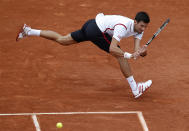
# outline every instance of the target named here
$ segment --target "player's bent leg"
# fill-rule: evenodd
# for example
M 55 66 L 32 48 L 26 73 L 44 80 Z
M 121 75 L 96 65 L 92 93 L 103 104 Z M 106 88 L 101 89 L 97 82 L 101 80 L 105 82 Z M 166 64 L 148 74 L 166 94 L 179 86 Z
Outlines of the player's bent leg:
M 132 90 L 132 92 L 135 98 L 137 98 L 141 96 L 151 85 L 152 84 L 152 80 L 149 80 L 145 82 L 141 82 L 136 84 L 136 83 L 132 75 L 130 67 L 127 61 L 128 60 L 123 57 L 116 57 L 120 65 L 121 70 L 123 74 L 127 79 L 130 86 Z

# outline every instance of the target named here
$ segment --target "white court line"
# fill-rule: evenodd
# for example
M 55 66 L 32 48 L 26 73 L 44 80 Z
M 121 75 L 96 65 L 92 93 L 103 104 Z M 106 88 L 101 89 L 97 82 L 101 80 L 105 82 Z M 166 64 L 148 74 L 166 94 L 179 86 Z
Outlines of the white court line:
M 36 115 L 68 115 L 83 114 L 137 114 L 138 117 L 143 129 L 143 131 L 149 131 L 146 123 L 143 116 L 141 111 L 128 111 L 124 112 L 65 112 L 49 113 L 16 113 L 10 114 L 12 113 L 8 114 L 0 114 L 0 116 L 27 116 L 32 115 L 33 120 L 35 120 L 37 124 L 37 127 L 35 123 L 34 121 L 34 123 L 36 127 L 37 131 L 40 131 L 39 123 L 38 123 Z
M 32 115 L 32 117 L 35 127 L 36 127 L 36 131 L 41 131 L 40 128 L 37 118 L 37 116 L 36 115 Z
M 8 114 L 0 114 L 0 116 L 11 116 L 15 115 L 13 116 L 20 115 L 67 115 L 82 114 L 136 114 L 140 112 L 138 111 L 131 111 L 127 112 L 64 112 L 50 113 L 16 113 L 10 114 L 12 113 Z
M 140 122 L 142 126 L 144 131 L 149 131 L 149 130 L 143 116 L 142 112 L 138 112 L 137 114 Z

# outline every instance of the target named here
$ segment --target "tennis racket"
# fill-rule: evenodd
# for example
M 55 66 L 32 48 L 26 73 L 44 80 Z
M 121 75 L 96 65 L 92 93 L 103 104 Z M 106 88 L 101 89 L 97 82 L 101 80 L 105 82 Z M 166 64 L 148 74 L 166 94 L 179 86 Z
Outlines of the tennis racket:
M 169 17 L 160 27 L 153 35 L 147 43 L 145 44 L 146 46 L 147 47 L 157 35 L 161 32 L 170 21 Z M 125 52 L 124 57 L 128 59 L 132 58 L 133 57 L 132 54 L 131 54 L 127 52 Z
M 146 46 L 148 46 L 152 41 L 164 28 L 170 21 L 169 17 L 161 26 L 157 31 L 155 34 L 154 32 L 154 34 L 150 40 L 146 43 Z

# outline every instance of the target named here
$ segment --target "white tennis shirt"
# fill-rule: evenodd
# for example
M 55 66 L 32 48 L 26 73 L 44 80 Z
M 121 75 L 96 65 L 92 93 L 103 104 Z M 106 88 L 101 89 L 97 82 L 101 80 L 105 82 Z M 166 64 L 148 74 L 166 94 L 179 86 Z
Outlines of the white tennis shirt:
M 96 19 L 95 17 L 96 23 L 99 28 L 103 33 L 107 33 L 111 36 L 113 37 L 118 41 L 119 41 L 123 38 L 126 38 L 130 36 L 134 36 L 134 38 L 137 38 L 141 40 L 143 35 L 143 32 L 140 34 L 136 32 L 134 32 L 134 20 L 131 19 L 123 16 L 117 15 L 104 15 L 103 13 L 99 13 L 98 15 L 97 13 Z

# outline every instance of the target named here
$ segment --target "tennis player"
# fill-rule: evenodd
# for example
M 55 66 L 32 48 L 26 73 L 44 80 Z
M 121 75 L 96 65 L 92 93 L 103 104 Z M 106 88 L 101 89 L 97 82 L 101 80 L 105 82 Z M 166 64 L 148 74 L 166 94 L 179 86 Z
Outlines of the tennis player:
M 151 85 L 152 81 L 150 80 L 143 82 L 136 83 L 132 74 L 127 58 L 132 58 L 136 59 L 141 56 L 143 57 L 147 55 L 147 50 L 146 46 L 140 46 L 140 42 L 142 38 L 144 31 L 147 27 L 150 21 L 149 15 L 145 12 L 142 11 L 137 13 L 134 20 L 124 16 L 116 15 L 104 15 L 103 13 L 99 13 L 94 19 L 87 20 L 81 28 L 81 29 L 77 30 L 66 35 L 62 35 L 56 32 L 49 30 L 42 30 L 34 29 L 30 27 L 25 24 L 19 31 L 18 36 L 17 34 L 16 41 L 17 41 L 25 37 L 32 36 L 37 36 L 52 40 L 64 46 L 68 46 L 74 44 L 86 41 L 90 41 L 100 48 L 102 50 L 110 54 L 117 59 L 119 64 L 120 64 L 120 68 L 124 76 L 128 82 L 132 90 L 134 97 L 137 98 L 143 94 Z M 135 37 L 134 38 L 134 52 L 132 55 L 122 50 L 118 44 L 120 43 L 121 39 L 126 38 L 131 36 Z

